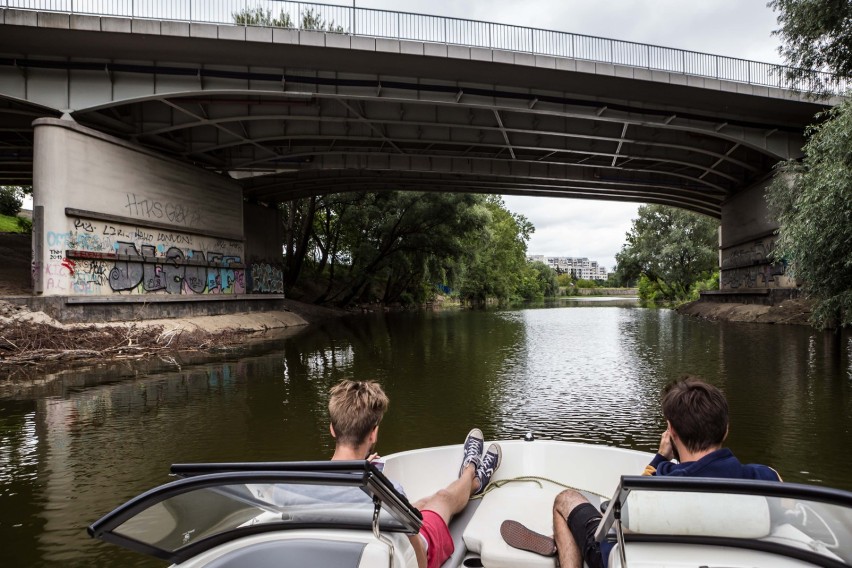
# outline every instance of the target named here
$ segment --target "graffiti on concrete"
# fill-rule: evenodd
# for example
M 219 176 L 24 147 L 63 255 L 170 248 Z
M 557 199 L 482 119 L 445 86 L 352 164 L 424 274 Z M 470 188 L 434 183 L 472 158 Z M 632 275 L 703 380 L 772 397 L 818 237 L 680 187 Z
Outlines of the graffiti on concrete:
M 191 250 L 186 252 L 176 247 L 169 247 L 162 256 L 157 254 L 157 247 L 150 245 L 141 245 L 141 254 L 133 242 L 117 242 L 116 247 L 117 258 L 109 274 L 109 286 L 114 291 L 131 291 L 141 287 L 142 292 L 151 292 L 164 291 L 170 294 L 199 294 L 203 293 L 220 294 L 245 294 L 244 275 L 240 256 L 225 256 L 220 253 L 210 252 L 206 254 L 200 250 Z
M 786 276 L 788 264 L 784 261 L 776 262 L 771 258 L 771 254 L 775 247 L 775 240 L 770 238 L 754 241 L 724 250 L 721 259 L 721 289 L 790 287 L 794 285 L 790 278 Z
M 284 293 L 283 284 L 283 269 L 272 264 L 271 263 L 252 263 L 250 266 L 250 289 L 252 293 Z
M 47 252 L 44 265 L 39 272 L 45 279 L 46 289 L 71 294 L 86 294 L 90 295 L 118 293 L 143 294 L 153 293 L 172 294 L 242 294 L 246 292 L 246 270 L 242 262 L 244 243 L 237 241 L 113 224 L 74 218 L 72 230 L 46 232 Z M 172 209 L 162 206 L 164 214 Z
M 125 206 L 126 211 L 129 216 L 153 220 L 160 220 L 190 227 L 198 226 L 202 220 L 201 213 L 197 210 L 180 203 L 150 199 L 143 196 L 138 196 L 134 193 L 126 193 L 127 202 Z

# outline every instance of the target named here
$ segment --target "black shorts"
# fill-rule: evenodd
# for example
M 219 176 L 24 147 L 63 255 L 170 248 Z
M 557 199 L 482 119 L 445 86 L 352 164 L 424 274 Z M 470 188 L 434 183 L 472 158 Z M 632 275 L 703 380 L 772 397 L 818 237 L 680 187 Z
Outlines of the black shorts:
M 567 523 L 584 561 L 591 568 L 604 568 L 600 545 L 594 537 L 602 518 L 601 514 L 591 503 L 583 503 L 572 510 L 568 516 Z

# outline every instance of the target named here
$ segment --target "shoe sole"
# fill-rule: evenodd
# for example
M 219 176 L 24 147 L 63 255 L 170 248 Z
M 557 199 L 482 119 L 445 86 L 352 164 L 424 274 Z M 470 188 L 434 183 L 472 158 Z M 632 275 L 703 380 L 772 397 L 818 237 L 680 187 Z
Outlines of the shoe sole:
M 557 551 L 554 539 L 531 530 L 517 521 L 507 520 L 501 524 L 500 531 L 502 537 L 506 543 L 515 548 L 532 552 L 544 556 L 550 557 L 555 556 Z

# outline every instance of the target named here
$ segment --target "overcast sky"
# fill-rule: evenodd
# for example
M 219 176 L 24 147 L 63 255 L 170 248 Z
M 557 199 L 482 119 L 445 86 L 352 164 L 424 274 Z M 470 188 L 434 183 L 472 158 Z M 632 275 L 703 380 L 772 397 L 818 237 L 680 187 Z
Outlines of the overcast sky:
M 777 50 L 778 40 L 770 34 L 777 27 L 775 13 L 767 7 L 764 0 L 407 0 L 356 0 L 358 7 L 397 10 L 505 23 L 613 38 L 769 62 L 781 62 Z M 601 262 L 610 270 L 615 264 L 614 255 L 621 247 L 639 204 L 546 198 L 505 196 L 505 202 L 510 210 L 525 215 L 537 228 L 528 245 L 529 254 L 587 257 Z M 347 0 L 328 1 L 326 2 L 351 5 Z

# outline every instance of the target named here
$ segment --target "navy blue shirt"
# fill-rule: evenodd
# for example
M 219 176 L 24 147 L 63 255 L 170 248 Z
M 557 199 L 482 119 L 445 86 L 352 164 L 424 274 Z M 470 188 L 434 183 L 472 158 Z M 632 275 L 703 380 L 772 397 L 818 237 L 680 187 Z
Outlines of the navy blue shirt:
M 780 481 L 779 475 L 773 470 L 767 466 L 755 464 L 742 464 L 729 449 L 723 448 L 712 452 L 696 461 L 677 464 L 669 461 L 658 453 L 649 465 L 656 470 L 654 475 L 669 476 L 702 477 Z

